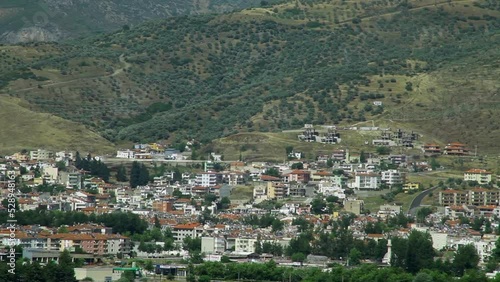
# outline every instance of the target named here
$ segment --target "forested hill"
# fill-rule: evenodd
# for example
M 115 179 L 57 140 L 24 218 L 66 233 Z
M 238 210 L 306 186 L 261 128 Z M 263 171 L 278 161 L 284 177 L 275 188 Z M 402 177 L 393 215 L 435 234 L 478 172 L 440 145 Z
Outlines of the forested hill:
M 493 0 L 468 1 L 401 0 L 385 1 L 335 1 L 303 0 L 225 14 L 179 17 L 149 23 L 110 34 L 58 44 L 31 44 L 1 47 L 0 65 L 5 93 L 27 100 L 32 110 L 50 112 L 69 120 L 83 123 L 113 141 L 124 139 L 136 141 L 194 138 L 208 140 L 242 131 L 267 131 L 301 127 L 304 123 L 327 124 L 350 124 L 365 120 L 400 121 L 444 141 L 458 140 L 494 150 L 500 149 L 495 141 L 500 136 L 498 103 L 500 44 L 500 2 Z M 383 101 L 383 106 L 373 106 L 373 101 Z
M 89 0 L 85 1 L 77 0 L 1 0 L 0 5 L 0 42 L 54 41 L 70 37 L 73 38 L 98 32 L 107 32 L 116 30 L 125 25 L 136 25 L 148 20 L 165 18 L 173 16 L 212 13 L 221 13 L 261 5 L 261 0 L 125 0 Z M 271 0 L 263 3 L 275 2 Z

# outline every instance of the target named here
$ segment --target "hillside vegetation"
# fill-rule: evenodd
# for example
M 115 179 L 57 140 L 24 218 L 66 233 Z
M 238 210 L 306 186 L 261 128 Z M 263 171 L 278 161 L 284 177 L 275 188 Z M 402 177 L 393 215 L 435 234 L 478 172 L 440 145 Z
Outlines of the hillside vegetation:
M 110 32 L 125 26 L 135 25 L 151 19 L 161 19 L 173 16 L 202 14 L 207 13 L 220 13 L 260 5 L 260 0 L 143 0 L 139 1 L 129 0 L 92 0 L 88 1 L 74 0 L 1 0 L 0 5 L 0 42 L 55 41 L 69 37 L 74 38 L 99 32 Z
M 79 150 L 98 153 L 112 152 L 114 146 L 110 142 L 83 126 L 46 113 L 38 113 L 31 111 L 23 106 L 22 102 L 17 99 L 6 97 L 0 97 L 0 153 L 5 154 L 24 149 L 32 149 L 43 148 L 55 150 Z
M 367 120 L 386 123 L 397 122 L 443 142 L 460 141 L 475 145 L 485 152 L 498 152 L 500 148 L 495 139 L 500 137 L 499 124 L 498 67 L 500 56 L 500 2 L 492 0 L 468 1 L 401 0 L 385 1 L 337 1 L 301 0 L 225 14 L 173 18 L 157 21 L 109 34 L 56 44 L 30 44 L 0 47 L 0 83 L 3 87 L 3 93 L 26 100 L 34 110 L 47 112 L 94 128 L 109 140 L 152 141 L 159 139 L 179 140 L 194 137 L 205 142 L 240 132 L 273 131 L 301 127 L 304 123 L 325 124 L 350 124 Z M 372 101 L 382 101 L 382 106 L 374 106 Z

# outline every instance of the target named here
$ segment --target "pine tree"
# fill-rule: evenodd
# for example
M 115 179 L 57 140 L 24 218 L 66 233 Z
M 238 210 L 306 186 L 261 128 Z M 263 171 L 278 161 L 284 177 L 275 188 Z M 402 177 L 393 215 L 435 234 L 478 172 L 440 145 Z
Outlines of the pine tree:
M 75 163 L 75 167 L 79 169 L 81 169 L 82 161 L 82 159 L 80 155 L 79 151 L 76 152 Z
M 139 179 L 141 171 L 141 168 L 138 162 L 136 161 L 135 160 L 132 164 L 132 167 L 130 173 L 130 185 L 132 188 L 136 188 L 139 184 Z
M 117 172 L 116 176 L 116 180 L 120 182 L 126 182 L 128 179 L 126 175 L 126 170 L 124 166 L 122 165 L 120 165 Z
M 149 172 L 147 168 L 143 163 L 140 168 L 140 171 L 138 181 L 138 185 L 147 185 L 149 182 Z

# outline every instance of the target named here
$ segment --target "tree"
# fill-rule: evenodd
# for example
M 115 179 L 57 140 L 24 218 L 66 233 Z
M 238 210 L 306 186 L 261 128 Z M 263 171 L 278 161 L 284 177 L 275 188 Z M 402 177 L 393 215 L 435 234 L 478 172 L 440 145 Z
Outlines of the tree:
M 158 229 L 162 228 L 161 227 L 161 225 L 158 217 L 156 213 L 154 216 L 154 227 Z
M 144 269 L 151 272 L 152 271 L 154 270 L 154 266 L 152 260 L 147 260 L 144 266 Z
M 459 246 L 455 253 L 454 258 L 452 264 L 452 268 L 456 276 L 462 276 L 466 270 L 471 269 L 476 269 L 480 259 L 476 249 L 472 244 L 468 244 L 470 245 Z
M 437 169 L 441 166 L 440 165 L 437 161 L 435 157 L 432 157 L 430 163 L 430 167 L 431 165 L 432 170 L 436 170 Z
M 391 149 L 388 147 L 380 146 L 382 147 L 377 147 L 376 150 L 377 154 L 382 155 L 389 155 L 391 153 Z
M 405 262 L 407 271 L 414 274 L 422 269 L 426 268 L 430 268 L 433 264 L 434 253 L 434 249 L 432 245 L 432 240 L 430 234 L 417 231 L 412 231 L 409 236 L 407 243 L 406 260 Z
M 149 180 L 149 172 L 147 168 L 144 164 L 140 164 L 136 161 L 132 162 L 132 167 L 130 173 L 130 185 L 132 188 L 136 188 L 137 186 L 146 185 L 148 184 Z
M 291 260 L 294 262 L 300 262 L 302 264 L 306 259 L 306 255 L 304 253 L 298 252 L 296 253 L 295 253 L 291 256 Z
M 328 212 L 326 209 L 326 203 L 320 198 L 316 198 L 312 200 L 311 205 L 311 212 L 314 214 L 324 214 Z
M 348 265 L 358 265 L 360 264 L 360 260 L 362 256 L 362 254 L 358 249 L 354 248 L 353 247 L 349 253 L 348 261 Z
M 367 160 L 366 155 L 364 151 L 361 151 L 359 159 L 360 163 L 366 163 Z
M 64 161 L 59 161 L 56 163 L 56 167 L 57 167 L 59 171 L 65 171 L 66 169 L 66 165 Z
M 276 177 L 280 177 L 281 175 L 278 169 L 275 168 L 274 167 L 266 169 L 266 171 L 262 174 Z
M 228 209 L 230 207 L 231 203 L 230 199 L 228 197 L 223 197 L 220 201 L 219 203 L 219 207 L 218 208 L 222 210 Z
M 128 181 L 128 179 L 126 175 L 126 170 L 124 166 L 125 165 L 120 165 L 118 168 L 116 176 L 116 180 L 119 182 L 124 182 Z
M 67 282 L 77 281 L 75 277 L 74 266 L 71 256 L 68 250 L 64 250 L 59 257 L 59 261 L 57 269 L 57 281 L 69 281 Z
M 298 163 L 293 163 L 291 167 L 291 169 L 303 169 L 304 167 L 302 162 L 296 162 Z
M 283 230 L 284 225 L 282 221 L 276 218 L 277 219 L 274 219 L 271 226 L 272 226 L 272 232 L 275 232 Z

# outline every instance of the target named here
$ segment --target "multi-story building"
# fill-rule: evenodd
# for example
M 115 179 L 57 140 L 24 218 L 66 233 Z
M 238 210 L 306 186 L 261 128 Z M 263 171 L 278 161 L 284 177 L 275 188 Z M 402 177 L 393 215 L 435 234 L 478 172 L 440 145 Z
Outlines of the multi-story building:
M 331 155 L 331 159 L 334 161 L 341 162 L 346 160 L 347 159 L 348 159 L 349 154 L 348 150 L 346 150 L 340 149 L 342 150 L 334 150 Z
M 427 155 L 437 155 L 441 154 L 441 146 L 437 144 L 426 144 L 422 146 L 422 151 Z
M 289 173 L 284 175 L 284 181 L 287 182 L 296 182 L 305 183 L 309 182 L 311 178 L 311 174 L 310 171 L 304 170 L 294 170 Z
M 492 173 L 486 170 L 482 169 L 470 169 L 464 173 L 464 181 L 475 181 L 479 184 L 481 185 L 490 183 L 492 179 Z
M 380 187 L 381 179 L 380 175 L 376 173 L 370 172 L 359 172 L 355 174 L 355 181 L 353 187 L 354 188 L 360 190 L 366 189 L 368 190 L 372 190 L 377 189 Z
M 202 230 L 201 231 L 196 228 L 200 226 L 200 223 L 195 222 L 197 223 L 179 224 L 174 226 L 172 230 L 173 235 L 176 242 L 181 244 L 186 237 L 196 238 L 200 235 Z
M 35 160 L 37 161 L 44 160 L 48 160 L 53 158 L 53 152 L 46 150 L 39 149 L 35 151 L 30 151 L 29 154 L 31 160 Z
M 226 241 L 224 237 L 202 237 L 201 240 L 201 252 L 207 254 L 219 254 L 223 253 L 226 249 Z
M 450 189 L 443 191 L 439 192 L 439 204 L 443 206 L 460 206 L 466 204 L 468 204 L 469 199 L 469 195 L 468 191 L 463 191 Z
M 348 212 L 355 213 L 353 214 L 359 215 L 363 212 L 364 208 L 364 202 L 363 200 L 355 199 L 345 199 L 343 205 L 344 203 L 344 209 Z
M 169 212 L 173 210 L 173 201 L 171 200 L 166 199 L 162 200 L 158 200 L 153 202 L 152 207 L 154 211 L 164 213 Z
M 283 183 L 279 182 L 267 182 L 267 197 L 270 199 L 281 199 L 287 196 L 287 185 Z
M 466 145 L 461 143 L 455 142 L 454 142 L 447 144 L 445 147 L 443 154 L 448 155 L 467 155 L 469 154 L 469 150 L 470 149 L 466 148 Z
M 499 205 L 500 201 L 500 190 L 492 189 L 490 190 L 482 188 L 476 188 L 469 190 L 453 190 L 451 189 L 439 192 L 439 204 L 443 206 L 459 206 L 463 205 L 486 206 L 495 206 Z
M 240 253 L 251 253 L 255 252 L 255 245 L 258 240 L 254 238 L 236 238 L 235 243 L 235 252 Z
M 195 185 L 205 187 L 213 186 L 217 185 L 218 177 L 217 178 L 217 173 L 213 172 L 204 172 L 196 175 Z
M 401 185 L 404 183 L 405 177 L 404 173 L 401 172 L 397 170 L 388 170 L 386 171 L 382 171 L 381 176 L 381 182 L 386 184 L 390 186 L 397 185 Z
M 70 187 L 74 189 L 81 189 L 82 187 L 82 176 L 80 172 L 68 172 L 62 171 L 58 173 L 58 182 L 61 184 L 65 185 L 66 187 Z

